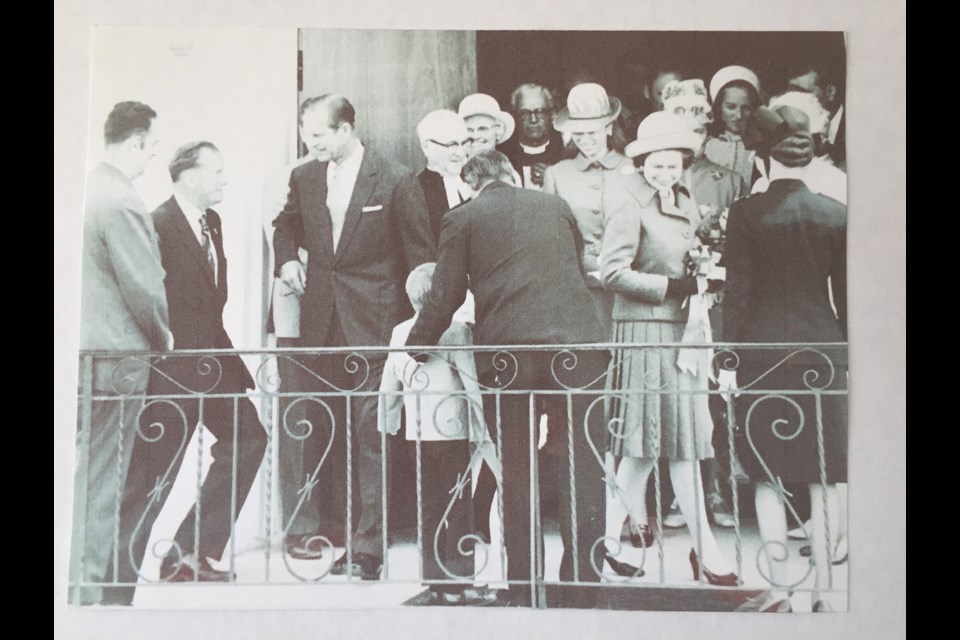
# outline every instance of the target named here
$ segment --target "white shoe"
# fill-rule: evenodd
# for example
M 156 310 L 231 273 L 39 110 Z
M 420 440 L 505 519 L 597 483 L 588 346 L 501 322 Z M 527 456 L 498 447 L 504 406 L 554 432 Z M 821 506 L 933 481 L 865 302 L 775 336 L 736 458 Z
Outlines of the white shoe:
M 684 528 L 686 525 L 685 519 L 681 513 L 676 499 L 675 498 L 663 519 L 663 528 L 676 529 Z
M 811 521 L 809 520 L 802 525 L 788 531 L 787 537 L 792 540 L 806 540 L 808 537 L 806 532 L 810 530 L 811 526 Z

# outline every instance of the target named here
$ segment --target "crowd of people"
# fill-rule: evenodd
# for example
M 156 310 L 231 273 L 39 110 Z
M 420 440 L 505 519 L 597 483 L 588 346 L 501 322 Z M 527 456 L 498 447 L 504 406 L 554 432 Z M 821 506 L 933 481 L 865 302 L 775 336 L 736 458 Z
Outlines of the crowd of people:
M 415 130 L 427 163 L 417 174 L 378 153 L 355 129 L 356 111 L 348 98 L 330 93 L 302 101 L 298 129 L 311 158 L 291 171 L 287 201 L 272 224 L 277 283 L 299 299 L 300 345 L 328 351 L 296 358 L 297 380 L 285 380 L 308 430 L 295 434 L 284 419 L 280 442 L 283 552 L 295 560 L 331 560 L 330 573 L 378 580 L 384 565 L 384 435 L 400 433 L 421 447 L 422 575 L 436 604 L 528 604 L 537 528 L 530 490 L 556 491 L 563 547 L 561 582 L 596 583 L 605 569 L 629 578 L 644 572 L 619 554 L 622 531 L 633 547 L 651 548 L 665 526 L 688 527 L 692 575 L 710 585 L 737 586 L 742 582 L 712 529 L 735 526 L 725 479 L 743 472 L 756 484 L 756 511 L 773 588 L 746 605 L 760 611 L 790 611 L 784 549 L 787 533 L 784 483 L 808 485 L 813 506 L 809 532 L 816 576 L 815 610 L 830 609 L 827 568 L 836 558 L 846 470 L 846 405 L 842 395 L 790 397 L 800 428 L 787 439 L 773 428 L 789 407 L 746 393 L 730 403 L 707 390 L 735 393 L 738 377 L 757 390 L 845 389 L 845 350 L 828 354 L 743 350 L 736 371 L 719 370 L 706 351 L 677 344 L 844 342 L 846 227 L 842 85 L 828 69 L 810 65 L 793 68 L 771 92 L 746 66 L 725 66 L 706 80 L 664 68 L 643 82 L 649 114 L 633 113 L 594 81 L 574 85 L 562 105 L 549 88 L 529 82 L 516 88 L 505 111 L 493 96 L 479 93 L 425 115 Z M 210 371 L 176 350 L 233 348 L 222 319 L 228 292 L 221 219 L 212 208 L 223 198 L 223 161 L 217 146 L 204 140 L 183 144 L 169 164 L 174 194 L 149 215 L 131 182 L 155 153 L 154 112 L 148 105 L 118 103 L 105 122 L 105 160 L 90 172 L 84 223 L 82 349 L 106 351 L 174 351 L 159 362 L 93 361 L 92 391 L 119 399 L 94 403 L 80 432 L 73 575 L 85 584 L 73 597 L 79 603 L 131 604 L 149 533 L 185 454 L 177 425 L 187 440 L 200 421 L 217 437 L 211 468 L 160 569 L 161 581 L 230 581 L 236 577 L 216 568 L 265 451 L 267 435 L 245 391 L 257 386 L 239 357 L 220 358 L 213 386 L 203 384 Z M 472 544 L 490 540 L 489 521 L 499 487 L 510 588 L 502 593 L 474 585 Z M 665 462 L 672 492 L 665 517 L 650 519 L 647 483 L 659 462 Z M 735 404 L 738 420 L 751 413 L 759 424 L 742 449 L 728 447 L 727 412 Z M 567 349 L 516 350 L 509 372 L 481 348 L 490 345 L 567 345 Z M 569 606 L 594 606 L 598 591 L 576 588 L 567 595 Z M 394 347 L 351 364 L 348 347 Z M 557 355 L 573 356 L 577 364 L 558 378 Z M 164 398 L 201 389 L 221 398 Z M 431 351 L 437 345 L 475 346 L 476 358 L 467 349 Z M 531 464 L 549 471 L 532 486 Z M 509 386 L 535 395 L 488 393 Z M 818 456 L 818 415 L 826 455 Z M 545 424 L 547 442 L 538 455 L 536 445 Z M 602 473 L 594 455 L 596 445 L 605 453 Z

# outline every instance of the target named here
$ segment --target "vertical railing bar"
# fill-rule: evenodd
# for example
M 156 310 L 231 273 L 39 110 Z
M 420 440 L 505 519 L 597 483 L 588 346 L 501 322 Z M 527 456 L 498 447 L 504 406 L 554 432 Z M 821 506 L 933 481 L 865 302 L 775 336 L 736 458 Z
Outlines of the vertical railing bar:
M 353 517 L 352 506 L 353 495 L 352 438 L 352 417 L 351 413 L 352 401 L 352 396 L 351 392 L 346 392 L 345 397 L 346 409 L 345 414 L 346 460 L 347 465 L 346 474 L 346 496 L 347 500 L 345 521 L 346 529 L 345 550 L 347 573 L 347 580 L 351 581 L 353 577 L 352 564 L 353 553 L 352 524 Z M 331 432 L 331 439 L 335 433 L 332 427 Z
M 653 457 L 653 468 L 655 491 L 655 501 L 659 566 L 659 580 L 661 584 L 665 583 L 665 561 L 663 537 L 663 521 L 660 468 L 661 425 L 659 415 L 655 421 L 655 433 Z M 651 392 L 645 388 L 642 393 L 642 404 L 646 404 L 646 395 Z M 658 389 L 657 394 L 659 399 L 658 406 L 663 402 L 662 391 Z M 640 356 L 645 358 L 644 351 L 640 350 Z M 662 350 L 660 350 L 658 357 L 662 357 Z M 647 412 L 643 411 L 645 418 Z
M 238 449 L 239 409 L 239 396 L 234 396 L 232 404 L 233 412 L 233 449 L 231 477 L 231 500 L 230 533 L 230 560 L 229 567 L 231 581 L 235 581 L 236 573 L 235 565 L 236 547 L 237 488 L 238 477 L 238 459 L 239 453 Z
M 500 392 L 495 392 L 494 396 L 495 406 L 496 430 L 497 446 L 496 453 L 500 463 L 501 473 L 496 477 L 497 485 L 497 504 L 499 520 L 501 571 L 501 577 L 509 586 L 506 551 L 504 515 L 503 482 L 504 465 L 503 460 L 501 398 Z
M 829 498 L 827 488 L 827 482 L 822 407 L 822 395 L 816 392 L 815 396 L 817 439 L 822 500 L 822 506 L 824 514 L 824 532 L 826 549 L 828 588 L 833 590 L 833 546 L 831 532 L 829 510 Z
M 730 481 L 735 533 L 735 544 L 737 575 L 743 577 L 741 526 L 739 508 L 738 487 L 735 474 L 734 463 L 736 457 L 734 433 L 735 423 L 733 396 L 732 390 L 726 395 L 727 413 L 727 435 L 730 464 L 730 470 L 729 477 Z
M 198 400 L 199 412 L 198 424 L 196 428 L 198 439 L 197 444 L 198 452 L 196 482 L 196 488 L 194 534 L 193 553 L 199 561 L 200 543 L 201 496 L 202 491 L 203 453 L 204 414 L 205 403 L 202 394 Z M 199 570 L 194 570 L 193 582 L 199 582 Z
M 80 522 L 73 522 L 73 532 L 79 539 L 73 542 L 71 553 L 71 572 L 70 581 L 74 584 L 72 603 L 79 606 L 82 602 L 81 593 L 84 587 L 84 569 L 86 565 L 86 542 L 89 517 L 89 466 L 91 439 L 93 380 L 93 358 L 89 355 L 83 355 L 80 379 L 82 391 L 80 413 L 81 430 L 76 462 L 77 467 L 75 493 L 74 499 L 75 503 L 74 515 Z
M 530 502 L 529 506 L 530 512 L 530 576 L 531 608 L 539 608 L 537 583 L 538 557 L 537 551 L 536 508 L 536 451 L 537 441 L 535 429 L 535 395 L 531 392 L 528 397 L 529 462 Z
M 573 421 L 573 415 L 572 404 L 573 400 L 572 393 L 567 392 L 567 418 L 568 450 L 569 462 L 568 467 L 570 500 L 571 506 L 570 516 L 571 522 L 571 545 L 572 549 L 574 582 L 579 582 L 579 560 L 577 502 L 576 489 L 576 474 L 574 450 L 574 432 L 576 428 Z M 587 420 L 586 413 L 583 420 Z
M 421 392 L 417 391 L 415 396 L 416 410 L 415 421 L 416 431 L 415 450 L 416 472 L 417 518 L 417 544 L 420 557 L 419 568 L 419 578 L 422 583 L 424 579 L 425 550 L 424 543 L 423 519 L 422 472 L 422 399 Z
M 125 484 L 125 478 L 123 472 L 124 425 L 126 424 L 126 404 L 121 397 L 118 401 L 120 405 L 119 410 L 119 425 L 117 425 L 117 480 L 117 492 L 115 496 L 114 513 L 113 519 L 114 523 L 112 552 L 113 556 L 113 571 L 112 582 L 116 584 L 119 580 L 119 550 L 121 503 Z
M 389 449 L 387 443 L 384 409 L 384 399 L 381 395 L 378 399 L 378 424 L 385 426 L 381 432 L 381 478 L 382 500 L 381 506 L 382 538 L 382 553 L 383 561 L 382 580 L 389 580 L 388 543 L 389 536 L 388 513 L 388 493 L 387 489 L 388 473 L 388 459 Z M 406 434 L 401 434 L 402 439 Z

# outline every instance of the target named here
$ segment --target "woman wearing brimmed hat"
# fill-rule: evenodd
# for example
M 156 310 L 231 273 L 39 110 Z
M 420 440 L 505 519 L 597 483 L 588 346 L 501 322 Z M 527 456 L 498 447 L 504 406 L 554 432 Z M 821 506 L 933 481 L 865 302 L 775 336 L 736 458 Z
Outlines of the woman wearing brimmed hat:
M 709 160 L 739 173 L 747 185 L 752 185 L 754 153 L 744 145 L 742 138 L 746 125 L 755 109 L 760 105 L 760 86 L 758 77 L 753 71 L 743 66 L 733 65 L 721 69 L 714 74 L 709 86 L 709 91 L 713 106 L 713 122 L 711 137 L 707 140 L 704 152 Z
M 687 118 L 667 112 L 655 112 L 643 120 L 638 128 L 637 139 L 626 147 L 626 154 L 640 171 L 625 177 L 626 200 L 612 212 L 603 235 L 600 264 L 603 285 L 616 294 L 613 312 L 613 341 L 626 345 L 682 342 L 687 319 L 684 302 L 699 291 L 696 279 L 687 273 L 689 251 L 697 246 L 703 220 L 695 203 L 679 182 L 702 140 L 693 130 Z M 608 504 L 607 534 L 615 541 L 626 511 L 635 522 L 646 522 L 645 496 L 648 477 L 660 458 L 667 458 L 676 498 L 695 544 L 689 557 L 695 580 L 702 574 L 709 584 L 733 586 L 739 582 L 719 548 L 708 524 L 698 461 L 714 457 L 711 437 L 713 428 L 706 394 L 689 392 L 707 391 L 708 366 L 697 366 L 694 373 L 678 368 L 678 348 L 626 349 L 615 350 L 608 386 L 615 393 L 610 419 L 620 430 L 611 437 L 611 453 L 623 457 L 617 470 L 616 483 L 620 500 Z
M 814 153 L 809 119 L 803 111 L 789 106 L 759 109 L 745 136 L 765 163 L 770 180 L 768 190 L 737 202 L 730 208 L 724 261 L 727 271 L 725 306 L 726 340 L 745 343 L 825 343 L 846 341 L 846 207 L 838 201 L 810 190 L 803 180 Z M 813 611 L 829 610 L 830 562 L 841 524 L 836 483 L 847 482 L 847 404 L 845 395 L 813 394 L 817 391 L 841 391 L 847 388 L 846 348 L 810 350 L 784 345 L 783 350 L 740 349 L 736 377 L 740 385 L 768 395 L 742 394 L 736 404 L 738 419 L 746 435 L 740 454 L 742 464 L 756 485 L 756 511 L 768 569 L 763 573 L 774 589 L 747 603 L 744 609 L 785 612 L 792 609 L 788 591 L 803 575 L 789 575 L 784 484 L 808 484 L 812 508 L 812 548 L 816 574 Z
M 604 227 L 612 204 L 623 198 L 618 194 L 610 194 L 622 185 L 620 170 L 629 160 L 612 145 L 612 127 L 621 110 L 620 99 L 609 97 L 603 87 L 594 83 L 583 83 L 573 87 L 568 95 L 567 104 L 553 119 L 553 127 L 560 133 L 569 135 L 578 152 L 576 156 L 562 161 L 548 168 L 544 175 L 543 192 L 557 194 L 567 201 L 576 219 L 584 244 L 581 261 L 588 280 L 588 285 L 600 312 L 607 338 L 610 338 L 613 294 L 602 287 L 599 277 L 599 255 Z

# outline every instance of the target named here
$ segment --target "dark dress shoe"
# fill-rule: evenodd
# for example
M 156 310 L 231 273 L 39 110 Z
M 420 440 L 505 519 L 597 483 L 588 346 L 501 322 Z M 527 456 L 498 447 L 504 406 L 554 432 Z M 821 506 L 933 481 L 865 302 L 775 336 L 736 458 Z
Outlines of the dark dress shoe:
M 168 556 L 162 562 L 160 570 L 160 580 L 166 582 L 232 582 L 236 577 L 229 572 L 214 569 L 204 556 L 198 559 L 196 569 L 186 561 L 181 560 L 178 565 L 176 557 Z
M 648 548 L 652 546 L 654 542 L 654 534 L 652 528 L 648 525 L 636 525 L 630 524 L 630 541 L 632 546 L 636 548 Z
M 333 575 L 359 576 L 362 580 L 369 581 L 380 580 L 383 563 L 383 558 L 360 552 L 352 554 L 352 562 L 348 564 L 347 559 L 347 555 L 345 552 L 332 566 L 330 572 Z
M 700 576 L 701 570 L 708 583 L 714 586 L 728 586 L 732 587 L 739 586 L 741 582 L 738 576 L 733 572 L 726 574 L 716 574 L 710 571 L 705 567 L 701 567 L 695 550 L 691 549 L 689 559 L 693 574 L 694 580 L 699 580 Z
M 620 562 L 608 554 L 604 554 L 604 558 L 616 574 L 625 577 L 643 577 L 645 574 L 644 570 L 624 562 Z
M 317 534 L 298 534 L 286 536 L 285 547 L 286 554 L 291 558 L 303 560 L 314 560 L 323 558 L 323 547 L 328 546 L 326 541 Z

